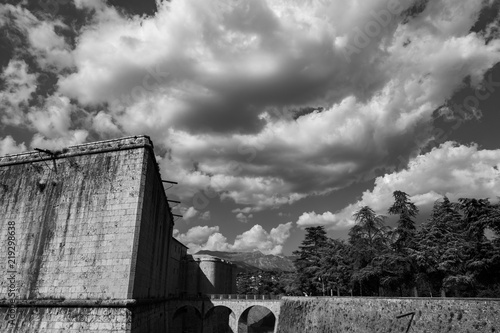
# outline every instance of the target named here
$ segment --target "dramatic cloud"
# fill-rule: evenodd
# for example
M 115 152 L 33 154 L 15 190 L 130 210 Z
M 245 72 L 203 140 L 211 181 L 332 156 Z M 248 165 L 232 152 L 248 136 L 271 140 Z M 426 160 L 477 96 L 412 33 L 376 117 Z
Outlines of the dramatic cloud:
M 130 134 L 147 133 L 164 152 L 160 164 L 162 172 L 174 176 L 179 183 L 175 193 L 194 211 L 203 211 L 216 196 L 234 201 L 242 211 L 235 212 L 240 220 L 248 219 L 252 213 L 293 203 L 308 196 L 325 194 L 365 179 L 373 179 L 377 169 L 391 170 L 400 161 L 416 156 L 433 137 L 432 122 L 434 112 L 440 108 L 445 116 L 452 119 L 454 112 L 441 107 L 468 81 L 474 89 L 482 85 L 485 73 L 500 61 L 500 42 L 497 35 L 499 21 L 492 21 L 481 31 L 472 31 L 482 10 L 494 2 L 479 0 L 459 0 L 414 1 L 376 0 L 368 2 L 281 0 L 219 1 L 176 0 L 160 2 L 154 16 L 125 16 L 101 0 L 81 0 L 74 3 L 75 9 L 88 14 L 85 25 L 73 32 L 78 35 L 68 38 L 69 22 L 57 19 L 42 19 L 20 6 L 0 5 L 0 25 L 13 25 L 26 41 L 29 52 L 35 55 L 37 70 L 52 71 L 55 82 L 48 96 L 31 108 L 27 108 L 37 76 L 29 71 L 21 60 L 12 60 L 1 76 L 8 90 L 0 95 L 2 124 L 26 124 L 33 133 L 32 146 L 57 147 L 94 138 L 106 138 Z M 319 219 L 325 223 L 336 219 L 330 215 L 310 213 L 300 218 L 304 226 Z M 481 115 L 474 104 L 464 110 L 472 118 Z
M 489 198 L 495 202 L 499 194 L 500 184 L 500 150 L 481 150 L 475 145 L 468 146 L 458 145 L 453 142 L 446 142 L 439 147 L 424 155 L 420 155 L 411 161 L 407 169 L 380 177 L 376 179 L 374 189 L 363 193 L 361 200 L 348 206 L 336 213 L 326 212 L 320 215 L 313 212 L 303 214 L 296 223 L 302 227 L 317 225 L 324 225 L 332 229 L 345 229 L 351 227 L 354 223 L 351 215 L 361 207 L 367 205 L 374 209 L 378 214 L 386 214 L 389 207 L 393 202 L 393 191 L 400 190 L 406 192 L 411 196 L 411 200 L 422 210 L 429 211 L 435 201 L 446 195 L 451 201 L 462 197 L 477 198 Z
M 195 253 L 200 250 L 229 251 L 234 251 L 249 252 L 258 250 L 265 254 L 272 254 L 276 255 L 282 253 L 283 245 L 290 235 L 290 230 L 292 226 L 292 222 L 279 225 L 268 232 L 259 225 L 255 225 L 249 230 L 237 236 L 233 244 L 228 243 L 227 238 L 219 232 L 219 227 L 197 226 L 190 229 L 184 234 L 180 234 L 178 230 L 174 230 L 174 237 L 189 247 L 189 253 Z
M 36 89 L 36 83 L 37 75 L 28 72 L 28 66 L 23 60 L 11 60 L 6 67 L 0 77 L 5 83 L 4 89 L 0 90 L 0 109 L 1 123 L 5 125 L 21 125 L 26 121 L 24 111 L 28 107 L 28 103 Z

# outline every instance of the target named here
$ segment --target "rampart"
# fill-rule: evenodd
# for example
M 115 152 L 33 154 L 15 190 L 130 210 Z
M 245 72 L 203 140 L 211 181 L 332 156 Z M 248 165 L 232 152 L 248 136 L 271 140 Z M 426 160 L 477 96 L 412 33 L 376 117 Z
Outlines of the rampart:
M 117 332 L 149 332 L 151 328 L 165 329 L 162 306 L 154 302 L 167 298 L 167 267 L 173 222 L 154 155 L 152 142 L 146 135 L 73 146 L 57 152 L 39 150 L 21 154 L 0 157 L 0 243 L 7 245 L 9 238 L 15 237 L 15 246 L 8 253 L 7 248 L 0 250 L 0 261 L 3 269 L 14 277 L 15 291 L 9 289 L 12 283 L 4 278 L 0 282 L 0 297 L 2 301 L 0 327 L 1 332 L 25 332 L 73 330 L 84 332 L 110 331 Z M 6 326 L 10 301 L 16 301 L 14 325 Z
M 361 297 L 357 298 L 345 297 L 286 297 L 282 299 L 280 322 L 277 333 L 286 333 L 320 332 L 325 333 L 385 333 L 394 332 L 443 333 L 447 332 L 460 333 L 494 333 L 500 331 L 500 299 L 452 299 L 430 298 L 375 298 Z

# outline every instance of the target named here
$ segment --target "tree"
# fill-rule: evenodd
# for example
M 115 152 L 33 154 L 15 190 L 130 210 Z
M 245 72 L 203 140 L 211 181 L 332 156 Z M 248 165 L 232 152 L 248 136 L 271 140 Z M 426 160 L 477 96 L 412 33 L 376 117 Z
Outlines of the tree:
M 369 288 L 365 288 L 365 294 L 368 289 L 373 288 L 377 289 L 377 294 L 380 294 L 380 285 L 381 267 L 378 265 L 379 261 L 373 259 L 388 251 L 389 229 L 384 223 L 385 217 L 377 214 L 368 206 L 364 206 L 353 215 L 357 224 L 352 227 L 349 233 L 349 242 L 351 245 L 352 265 L 353 273 L 351 277 L 351 282 L 353 286 L 359 282 L 360 295 L 363 295 L 363 284 Z
M 384 225 L 385 216 L 377 215 L 375 213 L 369 206 L 365 206 L 352 215 L 354 217 L 357 224 L 351 230 L 350 235 L 353 241 L 357 242 L 361 241 L 367 244 L 372 249 L 384 247 L 387 239 L 387 234 L 388 228 Z
M 405 284 L 409 286 L 413 289 L 413 295 L 418 298 L 417 280 L 416 282 L 417 272 L 416 263 L 412 255 L 415 244 L 415 236 L 416 230 L 415 223 L 415 219 L 418 214 L 418 209 L 414 203 L 409 199 L 409 195 L 401 191 L 393 191 L 394 204 L 388 209 L 388 213 L 394 215 L 399 215 L 396 229 L 394 232 L 394 243 L 395 252 L 385 256 L 385 260 L 381 263 L 383 267 L 390 268 L 390 274 L 386 275 L 382 281 L 384 285 Z
M 310 227 L 306 228 L 306 234 L 305 238 L 300 246 L 298 251 L 293 252 L 296 258 L 294 263 L 297 269 L 298 284 L 299 284 L 302 291 L 308 295 L 316 295 L 321 294 L 321 282 L 317 280 L 318 272 L 320 269 L 320 261 L 323 248 L 327 242 L 326 232 L 323 226 L 316 227 Z
M 332 290 L 335 289 L 337 296 L 340 296 L 342 290 L 347 289 L 351 273 L 350 264 L 348 260 L 348 246 L 345 242 L 338 240 L 328 239 L 328 241 L 323 248 L 323 252 L 320 261 L 320 268 L 317 273 L 319 278 L 325 283 L 328 290 Z
M 443 201 L 439 201 L 435 202 L 431 216 L 427 222 L 423 224 L 418 236 L 418 241 L 419 247 L 415 256 L 420 269 L 425 276 L 427 281 L 431 287 L 431 296 L 433 287 L 439 289 L 442 297 L 445 297 L 447 291 L 455 290 L 462 285 L 471 283 L 471 276 L 467 274 L 465 267 L 466 257 L 469 250 L 469 244 L 464 233 L 463 223 L 457 205 L 450 202 L 448 198 L 444 197 Z
M 399 218 L 397 223 L 397 227 L 395 231 L 396 237 L 395 243 L 396 249 L 400 252 L 413 245 L 416 228 L 415 225 L 415 219 L 418 214 L 418 209 L 414 203 L 409 198 L 407 193 L 400 191 L 394 191 L 393 194 L 395 201 L 388 211 L 389 214 L 395 215 L 399 214 Z

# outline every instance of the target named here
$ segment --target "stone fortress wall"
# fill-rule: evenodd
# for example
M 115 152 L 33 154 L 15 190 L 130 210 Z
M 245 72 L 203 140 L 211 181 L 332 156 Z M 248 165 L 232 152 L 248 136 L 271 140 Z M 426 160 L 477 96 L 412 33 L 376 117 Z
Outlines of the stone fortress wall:
M 166 331 L 168 325 L 165 300 L 186 290 L 186 247 L 176 254 L 170 252 L 178 243 L 172 237 L 174 223 L 154 154 L 152 141 L 146 136 L 136 136 L 73 146 L 59 151 L 36 151 L 0 157 L 0 243 L 7 245 L 9 240 L 16 239 L 10 255 L 6 248 L 0 251 L 0 262 L 3 270 L 10 273 L 13 279 L 0 279 L 0 332 L 132 332 Z M 14 310 L 14 325 L 6 324 Z M 8 268 L 9 259 L 15 260 L 14 266 Z M 197 294 L 199 290 L 189 289 L 190 293 Z M 199 265 L 191 269 L 197 272 Z M 211 276 L 220 278 L 220 273 Z M 15 308 L 9 307 L 15 301 Z
M 471 299 L 433 298 L 391 298 L 369 297 L 287 297 L 282 299 L 278 333 L 329 332 L 373 333 L 404 332 L 427 333 L 491 333 L 500 332 L 500 299 Z

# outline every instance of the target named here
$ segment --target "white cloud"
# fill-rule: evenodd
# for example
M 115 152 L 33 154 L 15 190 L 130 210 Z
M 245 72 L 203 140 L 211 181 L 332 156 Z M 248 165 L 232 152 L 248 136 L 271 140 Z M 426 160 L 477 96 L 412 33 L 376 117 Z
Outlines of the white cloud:
M 31 146 L 34 147 L 52 149 L 59 149 L 71 145 L 81 144 L 85 141 L 88 135 L 88 131 L 81 129 L 72 129 L 74 125 L 70 116 L 77 111 L 76 107 L 70 103 L 69 97 L 53 95 L 45 100 L 45 104 L 41 107 L 31 109 L 26 116 L 30 124 L 37 132 L 32 139 Z
M 37 75 L 32 73 L 28 73 L 28 65 L 22 60 L 11 60 L 6 67 L 0 77 L 6 83 L 6 87 L 0 91 L 0 111 L 1 121 L 3 124 L 14 125 L 22 125 L 25 121 L 25 117 L 24 113 L 32 94 L 36 91 L 36 85 Z
M 118 136 L 122 133 L 118 127 L 113 121 L 112 116 L 103 111 L 99 111 L 93 118 L 92 121 L 92 128 L 103 137 L 109 137 Z
M 342 220 L 340 223 L 338 220 L 338 216 L 332 213 L 327 211 L 322 214 L 318 214 L 313 211 L 311 212 L 304 212 L 299 218 L 297 222 L 296 222 L 298 226 L 303 227 L 317 226 L 324 225 L 322 226 L 329 225 L 335 225 L 335 228 L 346 228 L 351 226 L 350 220 Z
M 241 213 L 237 213 L 236 216 L 237 220 L 243 223 L 247 223 L 249 220 L 253 218 L 253 214 L 250 214 L 246 215 L 240 212 Z
M 4 155 L 20 153 L 21 152 L 26 151 L 26 147 L 24 143 L 18 144 L 15 141 L 10 135 L 7 136 L 3 138 L 0 137 L 0 156 L 4 156 Z
M 60 22 L 50 22 L 44 21 L 33 25 L 28 28 L 28 32 L 29 40 L 34 52 L 37 54 L 37 60 L 42 68 L 46 68 L 50 66 L 54 67 L 58 70 L 73 67 L 73 61 L 69 46 L 63 37 L 56 34 L 55 29 L 68 29 L 70 28 Z
M 153 137 L 156 145 L 169 150 L 160 163 L 163 172 L 176 176 L 178 195 L 184 200 L 200 193 L 189 205 L 201 212 L 215 196 L 202 192 L 209 187 L 222 199 L 230 199 L 250 210 L 237 212 L 242 217 L 254 212 L 293 203 L 308 196 L 327 193 L 373 176 L 375 169 L 393 167 L 398 156 L 405 160 L 417 154 L 432 137 L 431 126 L 433 112 L 448 100 L 468 77 L 474 86 L 479 86 L 485 72 L 500 61 L 500 40 L 486 41 L 483 35 L 469 32 L 485 3 L 481 0 L 439 0 L 427 2 L 425 10 L 414 17 L 401 16 L 415 1 L 374 0 L 367 3 L 340 0 L 324 1 L 281 0 L 225 1 L 174 0 L 160 3 L 156 15 L 148 17 L 125 17 L 101 0 L 80 0 L 75 2 L 77 8 L 94 10 L 96 14 L 90 22 L 78 32 L 75 49 L 71 49 L 57 31 L 67 29 L 60 21 L 42 22 L 28 11 L 9 5 L 0 14 L 1 23 L 9 21 L 7 12 L 14 13 L 15 23 L 25 34 L 42 67 L 54 67 L 58 74 L 57 91 L 41 108 L 29 111 L 27 117 L 37 134 L 32 142 L 57 145 L 65 140 L 82 141 L 92 131 L 101 136 L 146 133 Z M 4 98 L 22 104 L 33 89 L 34 77 L 24 77 L 26 85 Z M 1 116 L 20 125 L 24 119 L 24 113 L 4 111 Z M 292 111 L 310 106 L 324 108 L 294 119 Z M 51 108 L 53 99 L 78 101 L 59 109 Z M 330 221 L 332 217 L 310 213 L 303 221 Z M 395 7 L 400 6 L 381 24 L 379 14 Z M 100 111 L 76 116 L 81 106 Z M 370 36 L 360 46 L 360 32 Z M 7 83 L 14 87 L 16 82 L 12 76 Z M 497 21 L 488 28 L 491 36 Z M 346 52 L 354 46 L 361 52 Z M 71 71 L 60 71 L 67 66 L 73 66 Z
M 500 182 L 500 150 L 480 150 L 477 145 L 466 146 L 457 144 L 453 142 L 447 142 L 427 153 L 414 158 L 405 170 L 385 175 L 376 179 L 374 188 L 363 193 L 361 200 L 348 206 L 336 213 L 326 212 L 320 215 L 314 212 L 302 214 L 296 223 L 303 228 L 312 225 L 324 225 L 332 229 L 345 229 L 351 227 L 354 223 L 352 214 L 362 206 L 368 205 L 379 214 L 385 214 L 393 201 L 393 192 L 399 190 L 408 193 L 412 201 L 422 210 L 429 211 L 435 201 L 446 195 L 451 201 L 462 197 L 489 198 L 495 201 L 499 194 Z
M 189 208 L 184 207 L 180 209 L 183 215 L 183 219 L 185 220 L 189 220 L 193 218 L 198 215 L 199 212 L 193 207 L 189 207 Z
M 227 242 L 227 238 L 219 232 L 219 227 L 197 226 L 190 229 L 184 234 L 180 234 L 178 230 L 174 230 L 174 237 L 189 247 L 189 253 L 194 253 L 200 250 L 229 251 L 234 251 L 249 252 L 258 250 L 265 254 L 273 254 L 277 255 L 282 253 L 283 245 L 289 237 L 292 226 L 292 222 L 279 225 L 268 232 L 259 225 L 255 225 L 249 230 L 237 236 L 233 244 Z
M 36 60 L 41 68 L 45 70 L 52 69 L 59 71 L 63 69 L 72 67 L 74 65 L 70 47 L 66 42 L 64 37 L 56 33 L 56 29 L 61 30 L 69 30 L 71 29 L 59 20 L 41 20 L 28 10 L 20 7 L 21 6 L 5 5 L 0 5 L 0 24 L 8 24 L 16 27 L 18 31 L 24 33 L 29 43 L 29 52 L 34 55 Z

